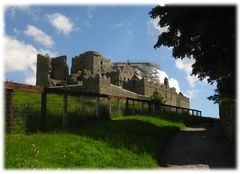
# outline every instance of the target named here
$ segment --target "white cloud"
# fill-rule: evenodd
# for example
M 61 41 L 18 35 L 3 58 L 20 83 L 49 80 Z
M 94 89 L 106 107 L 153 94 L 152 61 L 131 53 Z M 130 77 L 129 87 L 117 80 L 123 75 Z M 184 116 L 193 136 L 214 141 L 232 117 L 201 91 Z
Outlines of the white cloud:
M 183 70 L 188 73 L 191 73 L 192 71 L 192 64 L 196 63 L 195 62 L 195 59 L 183 58 L 185 59 L 176 59 L 175 64 L 176 62 L 176 67 L 181 70 Z
M 161 27 L 157 24 L 159 24 L 160 18 L 158 17 L 156 18 L 151 20 L 151 22 L 150 22 L 155 29 L 158 30 L 160 34 L 163 32 L 167 32 L 169 27 L 168 26 L 164 27 Z
M 36 59 L 37 51 L 32 45 L 26 44 L 23 42 L 12 38 L 7 36 L 5 36 L 4 39 L 4 60 L 5 70 L 6 72 L 17 71 L 23 71 L 27 69 L 30 64 L 36 63 Z
M 47 54 L 51 57 L 57 57 L 58 55 L 58 53 L 57 52 L 46 49 L 39 49 L 38 52 L 39 54 L 46 55 Z
M 5 10 L 12 20 L 13 19 L 17 17 L 17 13 L 19 12 L 24 13 L 31 17 L 33 17 L 31 18 L 35 21 L 39 19 L 40 9 L 41 8 L 36 8 L 32 9 L 30 6 L 26 6 L 19 5 L 15 6 L 7 6 L 5 9 Z
M 8 36 L 4 36 L 4 62 L 5 72 L 15 72 L 24 73 L 25 79 L 25 83 L 35 85 L 36 79 L 36 69 L 37 55 L 38 53 L 43 54 L 49 54 L 50 57 L 56 57 L 58 53 L 43 49 L 38 50 L 31 45 L 25 43 Z
M 147 23 L 147 34 L 152 38 L 155 40 L 158 38 L 158 34 L 159 35 L 163 32 L 167 32 L 169 27 L 168 26 L 164 27 L 160 27 L 158 24 L 160 20 L 160 19 L 158 16 L 157 18 L 148 20 Z
M 182 59 L 184 60 L 181 59 L 177 59 L 175 60 L 175 64 L 178 69 L 183 70 L 186 74 L 186 78 L 191 88 L 194 88 L 196 83 L 198 80 L 198 78 L 196 76 L 192 75 L 191 76 L 192 70 L 192 64 L 196 63 L 195 62 L 195 59 L 191 58 L 192 59 L 186 58 Z
M 8 11 L 8 15 L 9 14 L 11 18 L 15 18 L 16 16 L 17 11 L 27 12 L 30 11 L 30 7 L 28 6 L 9 6 L 5 8 L 5 11 Z
M 164 71 L 160 71 L 162 70 L 157 69 L 156 72 L 154 72 L 155 79 L 156 78 L 158 79 L 160 83 L 164 83 L 164 79 L 167 78 L 168 78 L 169 80 L 169 85 L 172 89 L 173 86 L 175 88 L 177 93 L 181 92 L 180 91 L 180 87 L 179 84 L 177 80 L 173 78 L 171 78 L 169 79 L 168 77 L 167 73 Z
M 68 34 L 73 31 L 74 27 L 74 25 L 69 18 L 62 14 L 58 13 L 54 13 L 50 15 L 47 15 L 47 17 L 51 25 L 56 28 L 59 32 L 61 32 L 65 34 Z
M 188 83 L 192 89 L 193 88 L 194 88 L 196 84 L 196 83 L 198 80 L 198 78 L 197 77 L 193 75 L 187 74 L 186 78 L 188 82 Z
M 157 70 L 158 75 L 157 73 L 157 75 L 159 79 L 160 83 L 164 83 L 164 79 L 167 78 L 168 78 L 168 76 L 166 72 L 165 71 Z
M 181 92 L 180 91 L 180 87 L 179 84 L 177 80 L 173 78 L 170 78 L 169 82 L 169 86 L 172 88 L 173 86 L 175 88 L 177 93 Z
M 36 84 L 36 64 L 31 64 L 28 69 L 27 74 L 28 72 L 28 75 L 25 80 L 26 85 L 27 84 L 34 85 Z
M 48 48 L 52 47 L 54 44 L 54 42 L 51 37 L 42 31 L 38 28 L 34 26 L 30 25 L 27 25 L 26 30 L 23 32 L 27 35 L 31 37 L 38 43 Z
M 192 90 L 194 89 L 190 90 L 186 90 L 185 93 L 182 93 L 189 98 L 193 98 L 197 96 L 198 90 Z

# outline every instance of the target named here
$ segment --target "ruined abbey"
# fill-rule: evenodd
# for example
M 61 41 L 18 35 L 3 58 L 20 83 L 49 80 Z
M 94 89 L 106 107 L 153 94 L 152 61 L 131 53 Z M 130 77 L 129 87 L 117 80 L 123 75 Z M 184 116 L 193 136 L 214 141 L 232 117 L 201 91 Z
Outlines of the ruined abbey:
M 37 72 L 36 85 L 47 87 L 59 87 L 68 86 L 75 90 L 79 90 L 109 95 L 133 97 L 139 96 L 150 97 L 154 91 L 158 91 L 164 98 L 166 104 L 180 107 L 189 108 L 189 98 L 185 97 L 181 92 L 177 93 L 175 88 L 169 87 L 168 79 L 164 78 L 164 84 L 162 84 L 153 77 L 152 72 L 148 69 L 153 65 L 148 62 L 114 62 L 101 56 L 98 52 L 93 51 L 89 51 L 72 58 L 72 65 L 69 74 L 69 69 L 67 63 L 67 57 L 63 56 L 51 58 L 47 55 L 37 54 Z

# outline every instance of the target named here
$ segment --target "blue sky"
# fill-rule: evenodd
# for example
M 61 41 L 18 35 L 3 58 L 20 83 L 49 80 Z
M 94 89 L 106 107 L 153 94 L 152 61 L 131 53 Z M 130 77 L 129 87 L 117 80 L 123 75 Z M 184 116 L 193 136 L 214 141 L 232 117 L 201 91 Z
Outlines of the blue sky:
M 218 106 L 211 101 L 207 100 L 207 97 L 214 93 L 215 85 L 208 85 L 206 82 L 198 81 L 196 77 L 190 76 L 191 70 L 191 65 L 194 61 L 193 59 L 175 60 L 171 54 L 171 48 L 160 48 L 155 50 L 153 47 L 160 32 L 166 30 L 166 28 L 159 28 L 157 25 L 158 19 L 153 20 L 149 17 L 148 13 L 155 5 L 129 6 L 121 6 L 117 5 L 107 6 L 91 5 L 59 6 L 49 6 L 6 6 L 4 14 L 4 22 L 5 26 L 4 31 L 4 63 L 5 79 L 16 82 L 34 84 L 36 73 L 36 54 L 40 53 L 44 54 L 48 53 L 51 56 L 67 55 L 68 59 L 68 65 L 71 66 L 71 58 L 86 51 L 94 50 L 100 53 L 101 55 L 114 61 L 149 61 L 160 65 L 160 75 L 162 80 L 166 75 L 169 79 L 172 87 L 179 89 L 186 95 L 190 97 L 190 107 L 201 110 L 205 116 L 218 117 Z

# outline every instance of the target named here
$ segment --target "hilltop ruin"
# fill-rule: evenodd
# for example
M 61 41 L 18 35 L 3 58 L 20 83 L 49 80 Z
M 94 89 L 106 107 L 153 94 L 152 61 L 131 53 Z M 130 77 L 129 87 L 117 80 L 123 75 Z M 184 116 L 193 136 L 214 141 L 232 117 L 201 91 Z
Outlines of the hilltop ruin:
M 189 98 L 185 97 L 181 92 L 177 93 L 175 88 L 170 87 L 166 77 L 163 84 L 151 77 L 151 72 L 147 70 L 151 63 L 147 62 L 113 62 L 109 59 L 106 59 L 97 52 L 93 51 L 89 51 L 72 58 L 72 66 L 69 73 L 69 69 L 67 63 L 67 57 L 63 56 L 51 58 L 47 55 L 37 54 L 37 76 L 36 85 L 47 87 L 58 87 L 69 86 L 73 90 L 79 90 L 109 95 L 133 97 L 140 95 L 147 97 L 150 97 L 154 91 L 158 91 L 164 98 L 166 104 L 180 107 L 189 108 Z

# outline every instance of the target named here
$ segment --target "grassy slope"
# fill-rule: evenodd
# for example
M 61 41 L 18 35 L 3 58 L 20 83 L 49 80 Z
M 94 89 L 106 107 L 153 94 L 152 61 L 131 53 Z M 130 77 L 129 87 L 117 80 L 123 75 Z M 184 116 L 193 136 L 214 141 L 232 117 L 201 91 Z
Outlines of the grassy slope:
M 8 168 L 153 168 L 158 167 L 157 161 L 161 155 L 161 151 L 166 140 L 177 131 L 185 125 L 179 123 L 168 121 L 154 117 L 144 116 L 132 116 L 130 117 L 123 117 L 111 121 L 96 123 L 85 125 L 78 129 L 66 131 L 65 132 L 39 133 L 30 135 L 18 134 L 7 134 L 5 140 L 5 167 Z
M 181 128 L 188 124 L 206 122 L 206 120 L 201 118 L 178 115 L 171 113 L 165 113 L 158 117 L 154 116 L 139 116 L 117 117 L 110 121 L 105 121 L 94 123 L 83 123 L 81 119 L 85 117 L 91 120 L 91 116 L 81 112 L 79 99 L 73 98 L 69 98 L 70 104 L 69 108 L 70 114 L 69 127 L 74 129 L 63 131 L 61 127 L 62 101 L 62 96 L 48 95 L 48 130 L 53 132 L 43 133 L 36 133 L 39 129 L 40 103 L 40 95 L 36 94 L 17 91 L 14 96 L 15 112 L 14 129 L 13 134 L 7 134 L 5 138 L 5 167 L 8 168 L 151 168 L 158 167 L 157 161 L 161 158 L 161 153 L 167 140 Z M 94 105 L 90 99 L 86 105 L 87 114 L 93 112 L 90 105 Z M 23 134 L 27 132 L 36 132 L 33 134 Z M 100 115 L 104 116 L 104 112 Z

